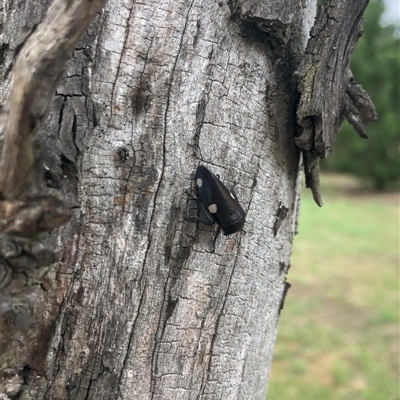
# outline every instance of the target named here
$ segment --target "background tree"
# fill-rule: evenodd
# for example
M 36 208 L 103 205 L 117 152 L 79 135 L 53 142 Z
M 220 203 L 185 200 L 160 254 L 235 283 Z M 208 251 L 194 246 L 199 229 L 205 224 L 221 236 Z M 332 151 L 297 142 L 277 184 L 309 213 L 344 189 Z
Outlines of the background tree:
M 4 135 L 1 168 L 2 341 L 3 393 L 9 397 L 62 399 L 159 398 L 264 398 L 283 298 L 288 287 L 285 282 L 298 210 L 300 153 L 304 155 L 307 183 L 319 205 L 318 161 L 330 153 L 343 118 L 347 117 L 362 135 L 373 110 L 363 89 L 352 81 L 348 63 L 358 35 L 367 1 L 325 2 L 308 39 L 315 12 L 315 2 L 289 2 L 233 1 L 227 3 L 210 1 L 174 2 L 108 2 L 76 47 L 45 116 L 45 106 L 76 33 L 72 28 L 58 37 L 64 27 L 88 21 L 83 12 L 101 5 L 93 2 L 55 0 L 47 14 L 47 1 L 19 5 L 7 0 L 2 10 L 3 27 L 2 60 L 3 87 L 2 128 Z M 237 191 L 247 215 L 245 229 L 232 237 L 219 239 L 214 252 L 211 245 L 212 229 L 183 221 L 196 207 L 183 192 L 193 184 L 190 175 L 199 163 L 210 166 L 228 185 L 238 181 Z M 72 219 L 60 232 L 46 233 L 66 220 L 73 209 Z M 45 60 L 48 76 L 40 80 L 36 74 Z M 27 37 L 16 41 L 24 25 L 32 26 Z M 60 39 L 65 53 L 41 51 L 42 46 L 60 50 Z M 36 135 L 45 148 L 36 152 Z M 35 52 L 38 63 L 25 64 Z
M 399 186 L 400 157 L 399 150 L 400 143 L 399 138 L 400 117 L 399 113 L 400 105 L 399 95 L 400 91 L 400 69 L 398 28 L 392 25 L 382 26 L 381 19 L 385 7 L 381 0 L 373 0 L 365 12 L 365 19 L 364 34 L 357 45 L 352 58 L 351 67 L 356 80 L 362 84 L 370 95 L 376 107 L 378 115 L 378 120 L 368 127 L 367 131 L 369 140 L 361 142 L 354 134 L 353 129 L 348 124 L 344 125 L 337 143 L 337 151 L 323 164 L 327 169 L 350 173 L 354 174 L 371 183 L 375 188 L 380 190 Z

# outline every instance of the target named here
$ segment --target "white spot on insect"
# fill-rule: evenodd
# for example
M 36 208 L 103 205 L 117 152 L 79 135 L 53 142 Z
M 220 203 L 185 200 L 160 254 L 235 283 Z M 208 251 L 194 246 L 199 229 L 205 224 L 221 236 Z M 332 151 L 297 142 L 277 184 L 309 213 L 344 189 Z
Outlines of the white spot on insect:
M 203 182 L 201 178 L 197 178 L 196 183 L 198 187 L 202 187 Z
M 232 192 L 229 192 L 231 197 L 234 199 L 235 199 L 235 198 Z
M 212 204 L 208 206 L 208 209 L 210 213 L 215 214 L 217 211 L 217 206 L 216 204 Z

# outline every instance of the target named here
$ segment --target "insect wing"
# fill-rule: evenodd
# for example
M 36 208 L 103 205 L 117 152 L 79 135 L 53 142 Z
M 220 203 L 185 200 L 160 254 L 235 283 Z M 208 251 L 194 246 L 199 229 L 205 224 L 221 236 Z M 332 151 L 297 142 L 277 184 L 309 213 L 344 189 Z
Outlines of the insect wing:
M 245 212 L 237 201 L 232 197 L 230 192 L 227 188 L 218 178 L 218 177 L 203 166 L 199 166 L 196 171 L 196 185 L 198 189 L 199 198 L 215 220 L 217 224 L 221 227 L 225 235 L 228 235 L 236 232 L 242 228 L 245 220 Z

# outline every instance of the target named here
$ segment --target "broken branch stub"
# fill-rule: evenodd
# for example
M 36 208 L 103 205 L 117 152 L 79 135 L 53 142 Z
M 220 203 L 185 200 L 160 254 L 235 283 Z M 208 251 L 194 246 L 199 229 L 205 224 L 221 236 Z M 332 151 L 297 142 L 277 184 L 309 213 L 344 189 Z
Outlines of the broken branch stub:
M 362 33 L 363 14 L 369 0 L 337 1 L 330 0 L 324 2 L 320 8 L 306 49 L 305 56 L 297 71 L 300 99 L 297 111 L 297 120 L 299 127 L 299 133 L 295 139 L 296 145 L 302 149 L 306 165 L 312 165 L 312 171 L 305 165 L 307 185 L 312 189 L 315 200 L 320 199 L 318 171 L 319 158 L 326 158 L 331 152 L 344 119 L 346 117 L 362 138 L 366 137 L 365 128 L 366 124 L 376 119 L 376 113 L 370 98 L 362 88 L 353 81 L 349 66 L 350 58 L 357 42 Z

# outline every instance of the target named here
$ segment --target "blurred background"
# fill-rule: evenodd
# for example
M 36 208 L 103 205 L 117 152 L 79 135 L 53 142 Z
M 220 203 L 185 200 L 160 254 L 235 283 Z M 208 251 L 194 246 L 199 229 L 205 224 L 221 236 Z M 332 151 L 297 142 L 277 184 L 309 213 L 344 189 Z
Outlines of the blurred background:
M 377 109 L 378 121 L 368 127 L 369 140 L 362 140 L 348 124 L 344 125 L 333 153 L 322 165 L 321 187 L 324 204 L 322 208 L 316 206 L 309 191 L 303 191 L 298 234 L 295 238 L 288 280 L 291 284 L 281 315 L 277 342 L 268 392 L 268 400 L 359 400 L 399 400 L 399 310 L 399 238 L 400 114 L 400 32 L 399 28 L 400 6 L 398 0 L 371 0 L 365 15 L 364 33 L 355 50 L 351 65 L 355 80 L 362 84 L 371 97 Z

